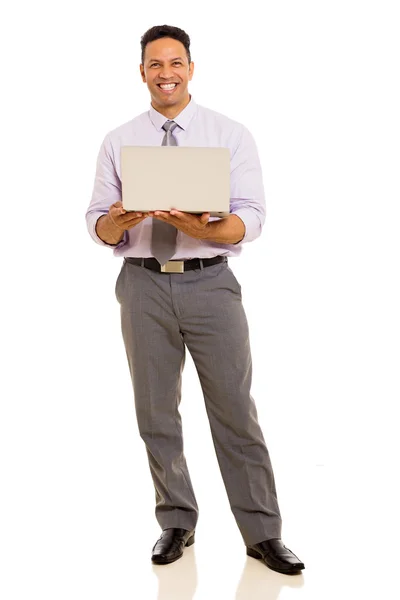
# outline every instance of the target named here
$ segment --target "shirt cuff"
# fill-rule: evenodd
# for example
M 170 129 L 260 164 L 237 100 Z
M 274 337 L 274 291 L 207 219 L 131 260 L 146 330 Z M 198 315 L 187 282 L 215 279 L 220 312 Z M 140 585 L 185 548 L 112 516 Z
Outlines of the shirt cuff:
M 243 243 L 250 242 L 258 238 L 261 234 L 262 226 L 259 218 L 253 210 L 246 208 L 243 208 L 235 210 L 230 214 L 235 214 L 243 221 L 245 228 L 245 233 L 243 238 L 238 242 L 235 245 Z

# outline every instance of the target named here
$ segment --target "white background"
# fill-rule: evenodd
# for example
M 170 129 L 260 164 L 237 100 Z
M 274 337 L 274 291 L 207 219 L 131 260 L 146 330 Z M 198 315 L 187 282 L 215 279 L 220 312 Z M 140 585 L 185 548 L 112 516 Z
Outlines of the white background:
M 310 598 L 396 597 L 398 562 L 398 497 L 399 311 L 399 157 L 399 21 L 396 2 L 347 1 L 211 2 L 139 3 L 117 0 L 110 2 L 21 2 L 3 10 L 1 21 L 2 92 L 1 363 L 1 402 L 0 593 L 5 600 L 39 597 L 43 599 L 220 599 Z M 154 516 L 155 499 L 144 445 L 139 436 L 114 287 L 121 263 L 109 249 L 95 245 L 86 230 L 85 215 L 91 196 L 98 150 L 106 133 L 149 108 L 149 92 L 140 77 L 140 38 L 148 28 L 164 23 L 181 27 L 189 33 L 195 70 L 189 89 L 197 102 L 245 124 L 254 135 L 262 161 L 268 216 L 261 238 L 243 247 L 242 256 L 229 262 L 241 284 L 250 328 L 253 359 L 253 395 L 274 468 L 283 519 L 283 541 L 307 564 L 303 575 L 295 579 L 280 575 L 248 557 L 230 509 L 214 451 L 201 391 L 192 360 L 187 352 L 181 409 L 187 460 L 200 509 L 197 540 L 180 561 L 166 567 L 152 568 L 149 555 L 160 531 Z

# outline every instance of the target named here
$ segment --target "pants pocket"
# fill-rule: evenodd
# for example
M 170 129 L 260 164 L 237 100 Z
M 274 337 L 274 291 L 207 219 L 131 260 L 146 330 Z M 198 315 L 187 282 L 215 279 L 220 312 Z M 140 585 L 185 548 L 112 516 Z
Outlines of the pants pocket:
M 233 288 L 234 286 L 236 292 L 240 295 L 241 298 L 242 294 L 242 290 L 241 286 L 232 270 L 231 269 L 227 264 L 226 266 L 226 270 L 229 275 L 231 280 L 233 283 Z
M 121 299 L 120 290 L 122 277 L 125 270 L 126 261 L 124 260 L 120 271 L 117 278 L 115 285 L 115 295 L 117 299 L 118 302 L 121 303 Z

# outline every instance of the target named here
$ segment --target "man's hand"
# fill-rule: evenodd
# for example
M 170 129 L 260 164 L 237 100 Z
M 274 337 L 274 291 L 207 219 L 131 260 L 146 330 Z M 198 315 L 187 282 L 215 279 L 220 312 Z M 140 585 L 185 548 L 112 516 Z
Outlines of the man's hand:
M 191 237 L 198 239 L 205 239 L 209 228 L 208 222 L 210 217 L 210 213 L 204 213 L 201 215 L 194 215 L 173 209 L 169 212 L 159 211 L 151 211 L 147 214 L 150 216 L 171 224 L 184 233 Z
M 108 214 L 111 223 L 121 230 L 127 230 L 133 227 L 142 221 L 149 216 L 148 213 L 134 212 L 127 212 L 122 206 L 122 202 L 118 201 L 110 206 Z
M 114 246 L 123 240 L 125 231 L 130 229 L 148 217 L 148 213 L 132 212 L 127 212 L 122 206 L 122 202 L 118 201 L 110 206 L 108 213 L 101 216 L 96 223 L 95 230 L 100 239 L 106 243 Z

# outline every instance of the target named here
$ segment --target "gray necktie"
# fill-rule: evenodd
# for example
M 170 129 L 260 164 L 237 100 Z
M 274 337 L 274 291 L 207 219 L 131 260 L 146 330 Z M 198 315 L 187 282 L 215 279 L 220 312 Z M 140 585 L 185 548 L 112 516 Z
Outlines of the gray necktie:
M 156 218 L 153 218 L 152 231 L 151 252 L 161 265 L 163 265 L 174 255 L 176 247 L 177 228 Z M 176 139 L 172 134 L 173 130 L 179 125 L 173 121 L 167 121 L 163 126 L 163 128 L 166 132 L 162 142 L 162 146 L 178 146 Z

